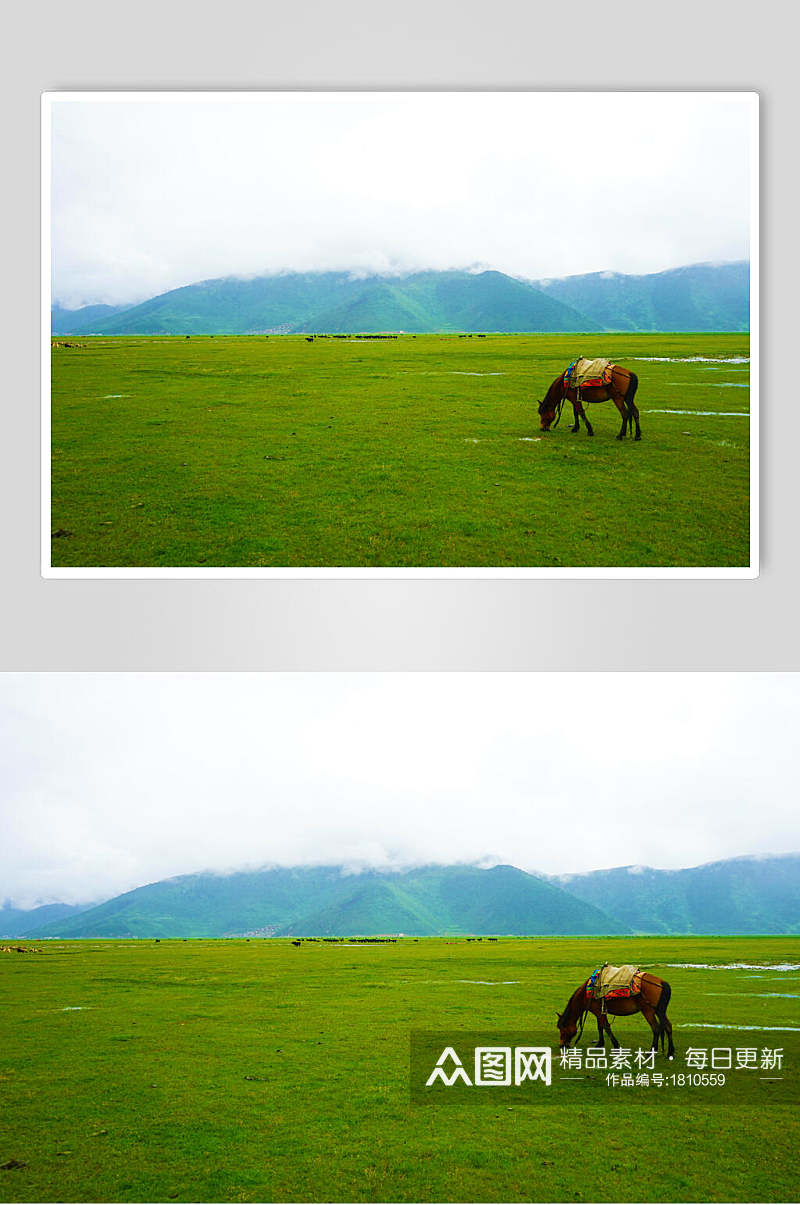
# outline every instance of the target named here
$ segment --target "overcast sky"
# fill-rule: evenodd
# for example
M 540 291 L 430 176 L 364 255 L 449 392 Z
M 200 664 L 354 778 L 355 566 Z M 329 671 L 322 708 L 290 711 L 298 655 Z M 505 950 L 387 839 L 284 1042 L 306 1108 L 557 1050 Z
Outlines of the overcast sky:
M 56 100 L 53 105 L 53 298 L 67 305 L 132 302 L 205 278 L 286 270 L 339 269 L 373 271 L 482 266 L 533 279 L 604 270 L 647 273 L 694 262 L 748 258 L 750 142 L 755 100 L 752 94 L 676 93 L 442 93 L 252 94 L 244 102 L 143 100 Z
M 630 864 L 675 868 L 738 855 L 799 851 L 796 738 L 800 723 L 800 674 L 436 674 L 0 675 L 0 897 L 28 907 L 39 901 L 89 902 L 174 874 L 276 863 L 396 866 L 429 862 L 500 861 L 533 871 L 559 873 Z

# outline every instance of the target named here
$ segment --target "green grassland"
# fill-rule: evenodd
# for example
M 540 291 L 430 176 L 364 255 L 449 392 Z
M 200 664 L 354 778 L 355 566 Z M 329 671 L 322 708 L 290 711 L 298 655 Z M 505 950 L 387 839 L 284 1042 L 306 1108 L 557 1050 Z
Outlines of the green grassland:
M 598 961 L 639 962 L 670 979 L 676 1048 L 713 1043 L 714 1031 L 692 1028 L 692 1023 L 791 1026 L 800 1024 L 800 972 L 666 969 L 665 963 L 800 963 L 800 938 L 661 938 L 501 938 L 497 942 L 435 939 L 364 945 L 278 941 L 48 942 L 41 955 L 0 954 L 0 1018 L 1 1164 L 15 1159 L 26 1166 L 0 1170 L 0 1195 L 7 1201 L 758 1201 L 797 1200 L 796 1162 L 800 1125 L 796 1103 L 747 1106 L 641 1103 L 637 1108 L 609 1110 L 576 1100 L 559 1107 L 430 1108 L 409 1103 L 409 1035 L 412 1030 L 534 1029 L 556 1043 L 555 1012 Z M 615 1030 L 625 1046 L 646 1045 L 650 1033 L 640 1016 L 617 1020 Z M 796 1033 L 747 1031 L 744 1044 L 788 1047 Z
M 749 408 L 749 364 L 708 363 L 688 358 L 749 356 L 748 334 L 696 334 L 412 336 L 381 340 L 287 337 L 80 337 L 52 350 L 52 530 L 54 567 L 419 567 L 746 566 L 749 562 Z M 550 434 L 540 433 L 535 402 L 577 354 L 609 357 L 637 371 L 643 440 L 618 442 L 619 417 L 611 402 L 590 408 L 596 437 L 570 433 L 568 417 Z M 666 413 L 662 410 L 712 411 L 711 415 Z

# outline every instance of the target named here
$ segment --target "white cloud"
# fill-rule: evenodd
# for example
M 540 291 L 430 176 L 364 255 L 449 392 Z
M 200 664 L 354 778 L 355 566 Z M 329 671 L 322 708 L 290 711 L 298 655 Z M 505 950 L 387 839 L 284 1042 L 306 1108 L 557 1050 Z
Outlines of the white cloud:
M 765 674 L 325 674 L 225 675 L 0 675 L 0 899 L 86 901 L 179 873 L 266 864 L 329 863 L 362 866 L 488 860 L 553 874 L 617 865 L 680 867 L 729 856 L 797 850 L 795 732 L 800 718 L 800 676 Z
M 56 100 L 53 109 L 53 297 L 67 304 L 134 301 L 203 278 L 268 271 L 354 268 L 369 271 L 462 267 L 479 262 L 517 276 L 536 278 L 590 271 L 648 272 L 699 260 L 744 258 L 748 255 L 751 97 L 704 93 L 457 93 L 267 94 L 234 101 Z

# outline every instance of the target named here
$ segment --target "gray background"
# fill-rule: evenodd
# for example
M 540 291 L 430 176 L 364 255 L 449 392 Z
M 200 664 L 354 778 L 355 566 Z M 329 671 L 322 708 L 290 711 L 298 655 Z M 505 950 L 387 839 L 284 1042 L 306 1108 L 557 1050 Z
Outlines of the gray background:
M 674 2 L 667 6 L 621 3 L 411 0 L 391 8 L 374 0 L 295 4 L 144 0 L 133 8 L 87 0 L 65 6 L 48 3 L 6 10 L 3 23 L 8 55 L 2 75 L 5 175 L 2 197 L 5 277 L 2 290 L 3 399 L 2 538 L 4 581 L 0 603 L 0 670 L 191 669 L 800 669 L 797 544 L 798 498 L 798 398 L 774 366 L 779 355 L 795 351 L 797 308 L 797 7 L 782 3 Z M 755 88 L 761 93 L 761 577 L 753 581 L 531 580 L 42 581 L 39 572 L 39 102 L 45 89 L 400 88 Z

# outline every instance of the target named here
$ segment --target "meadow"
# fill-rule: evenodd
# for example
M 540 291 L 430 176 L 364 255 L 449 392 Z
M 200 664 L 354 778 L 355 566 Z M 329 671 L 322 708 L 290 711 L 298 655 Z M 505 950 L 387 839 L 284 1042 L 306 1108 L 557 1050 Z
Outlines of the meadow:
M 324 337 L 69 337 L 52 348 L 52 563 L 54 567 L 732 567 L 749 565 L 749 336 L 741 334 L 648 334 L 600 335 L 426 335 L 377 340 Z M 549 384 L 578 355 L 610 357 L 637 372 L 643 440 L 616 441 L 620 416 L 609 401 L 589 409 L 596 436 L 570 433 L 568 412 L 554 432 L 542 434 L 535 406 Z
M 5 1201 L 788 1201 L 797 1199 L 798 1103 L 766 1103 L 755 1094 L 729 1108 L 687 1101 L 662 1108 L 658 1098 L 613 1110 L 577 1097 L 560 1107 L 431 1108 L 410 1103 L 408 1038 L 412 1030 L 529 1029 L 557 1044 L 555 1013 L 593 967 L 603 960 L 643 963 L 672 983 L 671 1015 L 679 1057 L 688 1044 L 714 1046 L 718 1032 L 701 1027 L 724 1022 L 748 1045 L 785 1048 L 795 1074 L 800 1053 L 800 942 L 799 938 L 501 938 L 495 942 L 436 938 L 361 945 L 280 940 L 44 942 L 42 954 L 0 954 L 0 1092 L 2 1096 L 0 1151 L 0 1169 L 0 1194 Z M 649 1030 L 640 1016 L 616 1021 L 618 1039 L 630 1047 L 649 1044 Z M 668 963 L 756 964 L 738 969 L 692 969 Z

